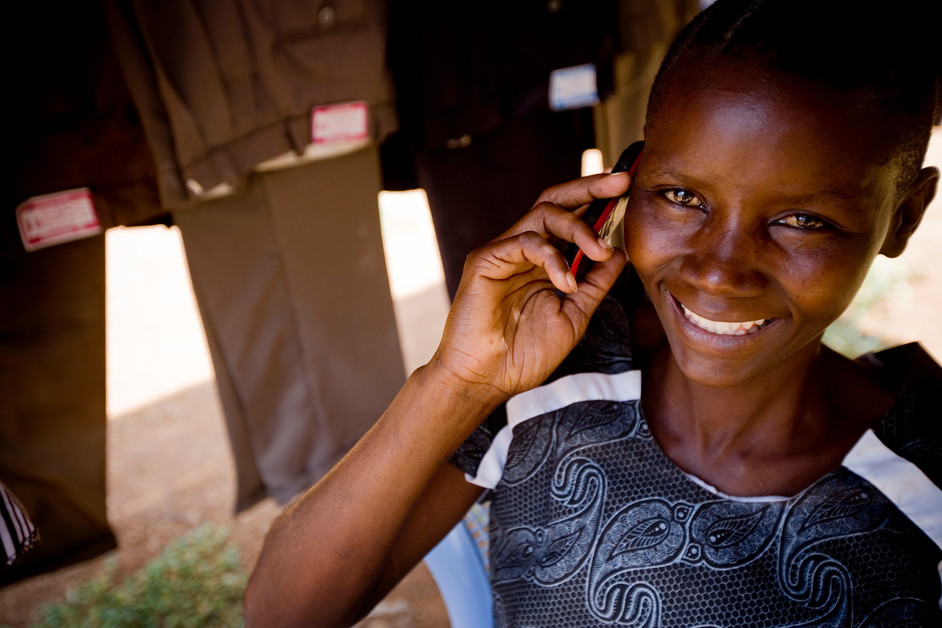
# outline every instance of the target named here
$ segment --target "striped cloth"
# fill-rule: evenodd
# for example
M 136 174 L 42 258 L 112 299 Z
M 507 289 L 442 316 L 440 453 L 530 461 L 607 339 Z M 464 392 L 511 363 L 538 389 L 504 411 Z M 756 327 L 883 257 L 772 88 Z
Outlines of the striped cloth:
M 37 540 L 39 534 L 14 496 L 0 482 L 0 542 L 3 552 L 0 556 L 0 566 L 10 565 Z

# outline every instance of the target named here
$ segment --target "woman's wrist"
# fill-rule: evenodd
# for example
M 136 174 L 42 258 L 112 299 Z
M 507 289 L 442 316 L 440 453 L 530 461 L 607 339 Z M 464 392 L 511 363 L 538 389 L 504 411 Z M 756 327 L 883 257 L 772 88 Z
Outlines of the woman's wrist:
M 414 372 L 410 379 L 424 391 L 429 393 L 434 403 L 441 404 L 451 417 L 460 423 L 468 423 L 475 427 L 509 397 L 506 392 L 488 383 L 470 381 L 458 375 L 435 356 L 431 361 Z

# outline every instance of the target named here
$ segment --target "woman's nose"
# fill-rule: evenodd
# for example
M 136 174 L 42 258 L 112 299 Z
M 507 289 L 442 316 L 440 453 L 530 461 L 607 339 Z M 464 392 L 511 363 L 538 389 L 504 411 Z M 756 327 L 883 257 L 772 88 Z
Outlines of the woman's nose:
M 710 295 L 738 297 L 755 296 L 761 293 L 767 285 L 767 277 L 762 271 L 759 262 L 760 245 L 754 235 L 746 233 L 742 230 L 706 228 L 694 236 L 689 242 L 690 249 L 681 262 L 680 274 L 683 279 L 698 289 Z

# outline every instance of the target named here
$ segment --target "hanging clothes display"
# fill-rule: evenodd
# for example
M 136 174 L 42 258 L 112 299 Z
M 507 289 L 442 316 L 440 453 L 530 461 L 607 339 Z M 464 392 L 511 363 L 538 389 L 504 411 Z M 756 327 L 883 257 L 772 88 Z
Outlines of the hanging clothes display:
M 385 63 L 386 7 L 381 1 L 289 2 L 128 0 L 108 4 L 110 27 L 157 166 L 161 197 L 182 232 L 188 264 L 208 341 L 237 466 L 237 509 L 270 494 L 283 504 L 324 474 L 381 414 L 405 378 L 382 247 L 378 206 L 380 172 L 376 146 L 396 125 L 391 82 Z

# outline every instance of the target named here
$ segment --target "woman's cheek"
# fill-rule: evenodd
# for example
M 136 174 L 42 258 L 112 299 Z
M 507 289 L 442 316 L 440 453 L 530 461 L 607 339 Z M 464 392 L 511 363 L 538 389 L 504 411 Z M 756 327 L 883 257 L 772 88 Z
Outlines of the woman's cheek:
M 672 219 L 650 205 L 640 203 L 634 211 L 626 216 L 625 232 L 625 240 L 629 257 L 634 263 L 636 259 L 668 257 L 672 254 L 680 251 L 697 228 L 693 221 Z

